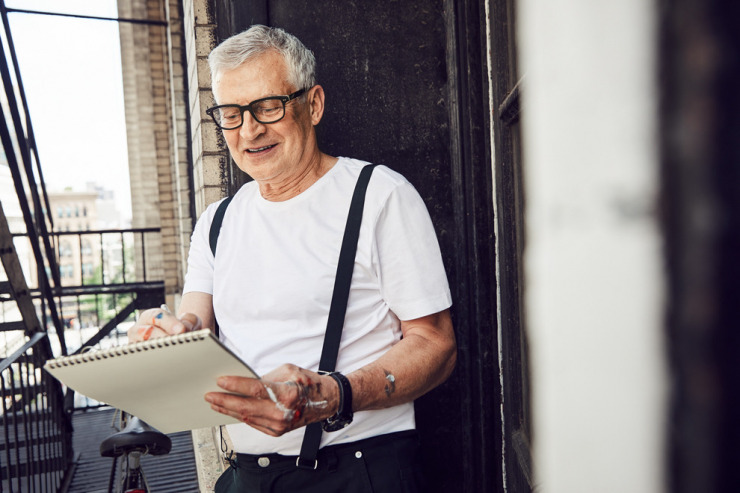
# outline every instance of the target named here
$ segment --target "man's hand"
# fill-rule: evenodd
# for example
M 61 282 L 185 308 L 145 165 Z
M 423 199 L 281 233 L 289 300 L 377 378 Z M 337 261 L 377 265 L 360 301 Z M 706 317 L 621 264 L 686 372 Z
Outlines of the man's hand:
M 202 324 L 201 320 L 197 315 L 190 313 L 183 314 L 178 318 L 173 315 L 163 308 L 144 310 L 140 315 L 136 323 L 128 332 L 128 336 L 129 342 L 137 342 L 165 336 L 198 330 L 202 328 Z
M 280 436 L 290 431 L 314 422 L 320 421 L 335 414 L 339 406 L 339 389 L 333 377 L 318 374 L 289 364 L 282 366 L 258 379 L 231 376 L 219 378 L 217 384 L 227 392 L 213 392 L 206 394 L 205 398 L 214 410 L 233 417 L 271 436 Z

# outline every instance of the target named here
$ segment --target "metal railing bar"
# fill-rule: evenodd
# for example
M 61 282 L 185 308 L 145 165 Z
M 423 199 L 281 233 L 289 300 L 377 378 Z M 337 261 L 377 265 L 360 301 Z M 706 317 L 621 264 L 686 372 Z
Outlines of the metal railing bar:
M 116 326 L 111 332 L 114 336 L 116 342 L 118 343 L 120 339 L 120 337 Z M 112 297 L 112 304 L 117 307 L 117 294 L 113 292 Z M 125 321 L 125 318 L 120 321 Z M 133 303 L 130 304 L 133 305 Z
M 158 232 L 162 229 L 158 227 L 148 227 L 146 228 L 100 229 L 76 231 L 56 231 L 50 234 L 54 236 L 84 235 L 114 234 L 130 232 L 135 233 L 145 232 L 143 233 L 152 232 Z M 12 236 L 24 236 L 24 233 L 17 233 Z
M 7 408 L 8 397 L 4 374 L 0 374 L 0 391 L 2 399 L 3 417 L 2 415 L 4 445 L 5 445 L 6 466 L 9 470 L 12 463 L 11 448 L 9 445 L 10 435 L 9 416 Z M 9 476 L 8 481 L 9 486 L 12 486 L 10 477 Z
M 94 405 L 88 404 L 84 406 L 77 407 L 73 407 L 72 410 L 77 411 L 86 411 L 98 409 L 108 408 L 112 407 L 108 404 L 104 403 L 100 403 Z
M 99 234 L 100 242 L 100 258 L 101 264 L 100 262 L 101 268 L 101 281 L 104 285 L 105 283 L 105 274 L 106 270 L 105 268 L 104 253 L 103 238 L 103 234 Z
M 56 439 L 52 441 L 47 440 L 45 444 L 47 457 L 51 458 L 49 467 L 58 471 L 64 469 L 64 459 L 62 451 L 58 448 L 64 433 L 63 427 L 59 425 L 55 435 Z M 44 420 L 48 436 L 52 436 L 51 432 L 54 426 L 55 417 L 52 411 L 52 399 L 55 394 L 54 384 L 47 375 L 44 379 L 46 388 L 44 412 L 46 419 Z
M 17 350 L 11 355 L 7 357 L 0 362 L 0 372 L 5 371 L 8 367 L 9 369 L 11 364 L 20 359 L 25 352 L 47 336 L 46 332 L 38 332 L 31 336 L 27 342 L 23 346 Z
M 125 252 L 125 248 L 124 233 L 122 230 L 120 233 L 121 250 L 122 270 L 122 278 L 124 285 L 126 282 L 126 273 Z
M 65 286 L 54 291 L 54 295 L 65 296 L 75 296 L 78 294 L 87 294 L 91 295 L 98 291 L 101 294 L 126 293 L 138 292 L 144 290 L 158 289 L 164 286 L 162 279 L 157 281 L 137 282 L 129 282 L 125 284 L 90 284 L 83 286 Z M 30 290 L 31 297 L 38 297 L 40 294 L 38 290 Z
M 16 464 L 15 465 L 15 476 L 17 480 L 17 484 L 19 489 L 21 488 L 21 471 L 20 466 L 21 462 L 20 455 L 20 447 L 15 447 Z M 8 366 L 8 371 L 10 383 L 11 397 L 15 408 L 16 389 L 15 388 L 15 373 L 12 366 Z M 14 411 L 12 414 L 13 418 L 13 429 L 16 443 L 19 441 L 18 430 L 19 429 L 17 416 Z
M 152 19 L 118 18 L 98 16 L 94 16 L 79 14 L 74 14 L 54 12 L 30 10 L 23 9 L 7 8 L 7 13 L 18 13 L 44 15 L 64 17 L 94 20 L 100 20 L 117 22 L 122 23 L 129 23 L 160 26 L 167 27 L 169 22 L 160 20 Z
M 80 295 L 78 294 L 76 295 L 77 313 L 77 318 L 81 325 L 82 321 L 82 313 L 80 299 Z
M 75 231 L 55 231 L 50 233 L 51 236 L 56 237 L 62 236 L 81 235 L 117 234 L 121 232 L 142 233 L 154 233 L 162 231 L 160 227 L 146 227 L 146 228 L 100 229 L 94 229 Z M 28 233 L 18 232 L 11 235 L 14 237 L 23 237 L 28 236 Z
M 44 399 L 44 405 L 42 409 L 42 413 L 45 432 L 45 436 L 52 437 L 51 428 L 53 415 L 51 411 L 51 407 L 50 396 L 53 395 L 49 377 L 42 374 L 42 384 L 45 388 Z M 45 458 L 44 463 L 48 464 L 47 471 L 57 469 L 59 466 L 58 462 L 53 450 L 51 440 L 45 440 L 44 443 Z M 50 477 L 51 487 L 54 483 Z M 63 430 L 59 430 L 60 434 Z
M 42 458 L 40 462 L 42 475 L 46 478 L 46 486 L 50 492 L 53 484 L 50 463 L 51 458 L 46 452 L 46 445 L 51 440 L 51 436 L 46 434 L 44 410 L 46 405 L 45 386 L 43 386 L 43 381 L 44 377 L 43 373 L 38 373 L 34 370 L 34 382 L 39 377 L 39 387 L 44 389 L 44 392 L 38 394 L 35 401 L 36 407 L 36 414 L 38 418 L 36 421 L 39 440 L 36 447 L 39 455 Z M 41 358 L 34 351 L 34 368 L 42 368 L 42 363 Z M 45 439 L 41 440 L 42 435 Z
M 100 322 L 99 305 L 100 302 L 99 297 L 99 293 L 96 292 L 95 297 L 95 310 L 96 322 L 96 326 L 100 326 Z
M 29 379 L 29 385 L 38 390 L 28 404 L 31 412 L 32 419 L 31 421 L 32 427 L 35 431 L 33 442 L 33 453 L 34 457 L 39 457 L 36 460 L 36 469 L 42 479 L 45 477 L 46 457 L 43 457 L 41 445 L 46 437 L 42 435 L 41 422 L 41 414 L 39 408 L 39 402 L 42 395 L 41 388 L 37 379 L 37 374 L 36 369 L 40 368 L 39 363 L 39 359 L 36 351 L 32 351 L 31 356 L 30 375 L 33 375 L 32 379 Z
M 141 234 L 142 256 L 141 255 L 142 261 L 142 265 L 143 279 L 145 283 L 147 279 L 146 259 L 145 250 L 145 235 L 143 231 Z
M 84 276 L 83 261 L 82 239 L 82 235 L 78 235 L 78 250 L 79 254 L 80 276 L 80 284 L 83 285 L 85 284 Z
M 18 371 L 20 378 L 19 384 L 20 388 L 21 402 L 20 411 L 23 429 L 26 438 L 25 455 L 25 477 L 28 490 L 36 490 L 32 485 L 32 481 L 35 471 L 35 462 L 32 455 L 32 438 L 31 425 L 28 414 L 27 408 L 31 398 L 28 386 L 28 363 L 24 365 L 19 365 Z M 25 367 L 25 375 L 23 370 Z

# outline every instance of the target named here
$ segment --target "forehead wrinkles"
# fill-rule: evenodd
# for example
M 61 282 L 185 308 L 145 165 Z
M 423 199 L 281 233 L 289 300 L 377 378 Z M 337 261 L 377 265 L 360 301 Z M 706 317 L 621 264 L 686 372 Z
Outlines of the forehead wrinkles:
M 286 92 L 292 85 L 287 63 L 279 52 L 269 51 L 246 61 L 237 67 L 219 72 L 214 74 L 212 92 L 217 104 L 230 104 L 235 103 L 246 104 L 257 99 L 269 96 L 285 95 L 292 91 Z M 227 101 L 223 96 L 224 82 L 226 82 L 227 97 L 232 100 Z

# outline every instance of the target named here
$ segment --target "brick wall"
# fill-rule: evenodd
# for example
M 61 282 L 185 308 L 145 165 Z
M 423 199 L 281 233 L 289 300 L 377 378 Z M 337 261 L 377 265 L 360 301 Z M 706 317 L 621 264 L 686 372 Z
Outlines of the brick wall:
M 186 43 L 188 83 L 190 88 L 189 99 L 191 118 L 192 153 L 193 165 L 195 206 L 196 213 L 201 214 L 207 205 L 227 195 L 228 191 L 228 166 L 229 158 L 222 135 L 205 111 L 209 107 L 213 105 L 210 74 L 207 61 L 207 56 L 217 43 L 213 0 L 183 0 L 184 28 Z
M 169 23 L 167 31 L 167 41 L 168 64 L 167 68 L 169 88 L 169 126 L 171 138 L 172 200 L 170 209 L 172 213 L 172 243 L 168 248 L 165 231 L 163 232 L 165 256 L 168 260 L 167 264 L 177 276 L 178 281 L 173 295 L 177 297 L 181 293 L 186 268 L 190 237 L 195 218 L 191 212 L 192 176 L 190 172 L 191 160 L 189 141 L 188 81 L 186 80 L 185 57 L 185 40 L 181 6 L 179 0 L 162 0 L 164 4 L 164 14 Z M 163 221 L 164 229 L 167 221 Z
M 119 23 L 120 31 L 132 204 L 132 227 L 161 227 L 161 238 L 147 242 L 147 263 L 154 262 L 162 270 L 168 303 L 176 305 L 182 289 L 190 236 L 194 219 L 191 209 L 192 177 L 190 173 L 191 154 L 188 139 L 188 95 L 184 57 L 185 40 L 182 17 L 183 10 L 178 0 L 128 0 L 119 2 L 119 16 L 123 18 L 165 21 L 166 25 Z
M 220 132 L 204 110 L 213 105 L 213 97 L 211 93 L 211 80 L 206 57 L 217 44 L 215 11 L 212 0 L 183 0 L 183 29 L 185 42 L 187 83 L 190 89 L 188 102 L 190 116 L 191 154 L 193 166 L 193 192 L 196 215 L 200 215 L 207 205 L 227 195 L 229 179 L 228 170 L 229 159 L 225 143 Z M 220 435 L 214 429 L 193 430 L 194 447 L 201 491 L 212 491 L 216 480 L 225 469 L 225 465 L 220 455 Z

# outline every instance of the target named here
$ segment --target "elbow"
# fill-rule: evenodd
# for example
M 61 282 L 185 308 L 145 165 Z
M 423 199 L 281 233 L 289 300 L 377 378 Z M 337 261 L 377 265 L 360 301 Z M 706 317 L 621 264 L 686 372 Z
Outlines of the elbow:
M 440 355 L 442 356 L 440 368 L 439 379 L 440 384 L 446 381 L 455 369 L 457 361 L 457 346 L 455 333 L 449 310 L 440 313 L 440 323 L 438 326 L 441 330 L 442 337 L 440 339 Z
M 445 353 L 446 354 L 445 361 L 443 368 L 441 383 L 447 380 L 455 369 L 457 361 L 457 348 L 456 341 L 453 335 L 447 346 Z

